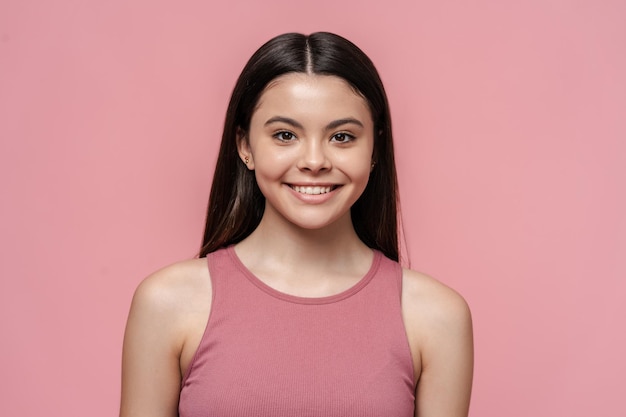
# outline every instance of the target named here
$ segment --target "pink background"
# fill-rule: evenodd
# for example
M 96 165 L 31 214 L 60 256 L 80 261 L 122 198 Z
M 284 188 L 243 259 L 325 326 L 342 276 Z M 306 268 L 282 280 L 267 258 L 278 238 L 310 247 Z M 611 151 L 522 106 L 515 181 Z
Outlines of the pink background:
M 626 385 L 626 216 L 626 2 L 585 0 L 368 2 L 327 0 L 312 2 L 280 0 L 254 2 L 148 1 L 3 0 L 0 4 L 0 234 L 2 241 L 0 269 L 0 416 L 112 416 L 118 412 L 122 335 L 132 292 L 142 278 L 163 265 L 193 255 L 198 249 L 213 167 L 228 95 L 245 60 L 262 42 L 281 32 L 328 30 L 342 34 L 361 46 L 377 65 L 386 84 L 394 118 L 406 240 L 412 267 L 431 274 L 463 293 L 474 311 L 476 347 L 476 370 L 471 416 L 626 416 L 623 398 Z

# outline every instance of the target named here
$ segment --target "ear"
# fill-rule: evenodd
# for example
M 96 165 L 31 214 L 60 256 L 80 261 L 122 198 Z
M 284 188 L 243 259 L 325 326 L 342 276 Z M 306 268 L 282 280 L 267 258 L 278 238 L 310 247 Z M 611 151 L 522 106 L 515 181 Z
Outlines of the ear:
M 249 144 L 247 133 L 241 128 L 237 128 L 236 137 L 236 141 L 237 145 L 238 153 L 242 161 L 247 167 L 250 170 L 254 170 L 254 162 Z

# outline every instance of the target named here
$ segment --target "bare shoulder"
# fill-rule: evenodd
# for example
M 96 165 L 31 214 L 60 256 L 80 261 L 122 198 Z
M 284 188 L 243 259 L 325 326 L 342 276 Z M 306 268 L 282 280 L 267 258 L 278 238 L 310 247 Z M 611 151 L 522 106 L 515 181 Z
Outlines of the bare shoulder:
M 428 275 L 404 268 L 403 273 L 402 308 L 406 331 L 415 366 L 415 373 L 418 377 L 429 364 L 444 358 L 446 354 L 459 354 L 451 352 L 452 348 L 462 350 L 468 358 L 473 355 L 472 321 L 469 306 L 463 297 L 456 291 Z
M 416 383 L 416 414 L 424 417 L 437 416 L 467 416 L 471 392 L 473 369 L 473 336 L 471 315 L 468 305 L 462 296 L 452 289 L 432 277 L 410 270 L 403 270 L 402 308 L 407 336 L 413 360 Z
M 190 361 L 202 333 L 210 307 L 211 292 L 210 279 L 205 258 L 182 261 L 164 268 L 150 275 L 141 282 L 134 295 L 125 331 L 122 364 L 122 394 L 120 416 L 148 415 L 168 417 L 177 415 L 177 407 L 181 378 Z
M 405 312 L 413 316 L 419 317 L 420 322 L 431 325 L 466 325 L 471 319 L 470 309 L 464 298 L 457 292 L 434 278 L 422 273 L 408 269 L 403 269 L 403 291 L 402 295 Z
M 190 327 L 207 316 L 210 307 L 211 291 L 210 279 L 205 257 L 181 261 L 156 271 L 141 282 L 135 292 L 133 299 L 129 316 L 129 325 L 136 323 L 144 328 L 138 332 L 151 331 L 153 335 L 160 334 L 168 344 L 179 352 L 189 335 Z
M 190 302 L 200 294 L 210 290 L 210 280 L 206 258 L 196 258 L 178 262 L 163 268 L 151 274 L 140 283 L 134 295 L 133 304 L 139 304 L 144 307 L 160 310 L 179 310 L 181 305 Z

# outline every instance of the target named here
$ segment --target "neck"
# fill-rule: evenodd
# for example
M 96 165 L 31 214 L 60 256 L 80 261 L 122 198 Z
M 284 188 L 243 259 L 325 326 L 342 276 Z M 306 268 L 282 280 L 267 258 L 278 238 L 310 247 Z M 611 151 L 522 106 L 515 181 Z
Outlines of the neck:
M 360 240 L 354 229 L 349 212 L 343 217 L 329 226 L 318 229 L 304 229 L 282 218 L 278 219 L 273 216 L 269 220 L 265 215 L 259 225 L 252 234 L 238 244 L 238 252 L 253 263 L 262 262 L 279 263 L 285 265 L 295 265 L 306 268 L 319 269 L 325 265 L 353 263 L 357 262 L 362 263 L 363 257 L 370 258 L 371 250 Z

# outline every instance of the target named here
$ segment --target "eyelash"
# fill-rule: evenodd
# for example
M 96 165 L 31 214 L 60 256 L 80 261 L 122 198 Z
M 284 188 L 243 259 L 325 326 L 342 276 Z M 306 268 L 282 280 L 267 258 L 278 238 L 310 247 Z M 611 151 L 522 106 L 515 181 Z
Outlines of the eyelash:
M 296 136 L 293 132 L 287 131 L 279 131 L 274 134 L 273 133 L 273 137 L 277 139 L 282 142 L 289 142 L 296 138 Z M 285 134 L 292 136 L 288 139 L 284 138 L 283 135 L 287 135 Z
M 339 132 L 331 136 L 331 141 L 338 143 L 348 143 L 356 139 L 355 136 L 345 132 Z M 292 132 L 288 131 L 280 131 L 273 134 L 273 137 L 282 142 L 289 142 L 295 139 L 296 135 Z M 342 136 L 344 140 L 335 140 L 338 136 Z M 284 138 L 284 135 L 289 135 L 289 138 Z
M 331 137 L 331 140 L 337 137 L 338 136 L 343 136 L 345 140 L 341 141 L 335 141 L 338 143 L 347 143 L 351 142 L 356 139 L 355 136 L 345 132 L 338 132 Z

